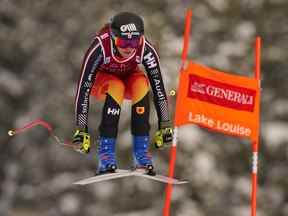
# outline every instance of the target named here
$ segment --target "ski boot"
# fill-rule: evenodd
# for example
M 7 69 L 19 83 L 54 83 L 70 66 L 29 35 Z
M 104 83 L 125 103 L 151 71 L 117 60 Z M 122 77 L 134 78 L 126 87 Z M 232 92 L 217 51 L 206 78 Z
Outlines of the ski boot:
M 100 137 L 98 151 L 98 170 L 97 174 L 99 175 L 100 174 L 113 173 L 116 171 L 117 167 L 117 165 L 115 153 L 115 149 L 116 139 L 114 138 L 110 138 Z
M 154 168 L 152 164 L 152 157 L 150 153 L 148 152 L 149 142 L 149 136 L 133 136 L 134 153 L 134 157 L 135 169 L 144 169 L 146 173 L 146 174 L 154 176 L 156 175 Z

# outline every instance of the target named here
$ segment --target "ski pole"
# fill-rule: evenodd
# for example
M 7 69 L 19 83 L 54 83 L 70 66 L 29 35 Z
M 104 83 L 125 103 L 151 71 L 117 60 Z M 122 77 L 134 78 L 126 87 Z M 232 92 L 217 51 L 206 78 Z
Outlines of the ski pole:
M 27 124 L 20 128 L 12 129 L 8 131 L 8 135 L 10 136 L 14 136 L 21 133 L 25 132 L 25 131 L 35 127 L 36 126 L 41 126 L 48 130 L 49 134 L 54 140 L 58 144 L 62 146 L 64 146 L 72 148 L 77 151 L 79 150 L 79 146 L 74 144 L 69 141 L 61 141 L 61 139 L 56 135 L 55 134 L 51 125 L 47 122 L 41 119 L 37 119 Z

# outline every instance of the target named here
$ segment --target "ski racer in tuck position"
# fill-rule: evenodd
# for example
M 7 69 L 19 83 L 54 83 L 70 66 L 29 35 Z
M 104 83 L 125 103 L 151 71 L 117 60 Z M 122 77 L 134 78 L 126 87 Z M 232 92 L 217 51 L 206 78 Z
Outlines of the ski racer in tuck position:
M 99 128 L 98 157 L 98 174 L 115 172 L 117 168 L 117 163 L 115 151 L 116 140 L 121 109 L 121 104 L 124 99 L 130 99 L 132 103 L 131 122 L 131 131 L 133 139 L 133 149 L 134 163 L 135 168 L 145 169 L 147 174 L 151 175 L 155 175 L 155 173 L 152 161 L 152 157 L 148 150 L 150 141 L 149 134 L 150 127 L 149 122 L 149 93 L 150 85 L 153 93 L 154 103 L 157 112 L 158 120 L 158 130 L 156 134 L 161 141 L 158 140 L 158 148 L 172 142 L 172 136 L 173 132 L 168 107 L 168 102 L 162 78 L 158 55 L 154 48 L 144 35 L 144 24 L 142 18 L 135 14 L 128 12 L 122 12 L 114 16 L 109 23 L 104 26 L 97 34 L 85 55 L 83 61 L 75 99 L 75 107 L 76 129 L 73 139 L 73 143 L 79 144 L 81 152 L 88 153 L 90 149 L 90 136 L 88 130 L 89 97 L 91 95 L 101 100 L 105 100 L 102 112 L 102 116 Z M 137 66 L 141 64 L 144 66 L 146 73 Z

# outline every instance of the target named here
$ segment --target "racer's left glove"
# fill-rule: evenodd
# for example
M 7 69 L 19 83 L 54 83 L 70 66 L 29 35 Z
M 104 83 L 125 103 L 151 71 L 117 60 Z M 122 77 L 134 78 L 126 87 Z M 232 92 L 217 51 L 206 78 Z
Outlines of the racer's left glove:
M 163 122 L 160 122 L 159 126 L 159 130 L 156 133 L 154 137 L 154 144 L 155 148 L 161 148 L 169 146 L 172 144 L 173 134 L 173 130 L 171 121 L 167 121 Z
M 77 149 L 79 152 L 84 153 L 86 154 L 90 152 L 91 145 L 90 140 L 90 136 L 87 129 L 83 130 L 84 129 L 77 129 L 74 134 L 73 137 L 73 143 L 77 144 L 79 145 L 79 149 Z

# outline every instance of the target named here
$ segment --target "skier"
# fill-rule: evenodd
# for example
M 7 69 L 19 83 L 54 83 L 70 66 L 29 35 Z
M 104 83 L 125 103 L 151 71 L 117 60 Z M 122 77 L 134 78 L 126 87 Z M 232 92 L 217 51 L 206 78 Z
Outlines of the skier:
M 150 175 L 155 175 L 151 156 L 148 150 L 150 140 L 149 135 L 150 126 L 149 123 L 149 93 L 150 85 L 153 92 L 154 104 L 157 112 L 159 129 L 156 134 L 159 140 L 160 136 L 160 145 L 158 139 L 158 147 L 171 144 L 173 132 L 168 109 L 168 102 L 164 87 L 160 69 L 159 58 L 154 48 L 144 35 L 144 24 L 142 18 L 133 13 L 127 12 L 121 12 L 113 17 L 110 23 L 106 24 L 96 35 L 92 43 L 86 53 L 83 61 L 75 99 L 75 107 L 76 129 L 75 133 L 73 137 L 73 142 L 80 145 L 80 150 L 84 153 L 88 153 L 90 149 L 90 136 L 88 130 L 89 95 L 91 95 L 101 100 L 105 100 L 102 112 L 102 117 L 99 128 L 98 159 L 98 174 L 114 172 L 117 168 L 115 149 L 121 106 L 123 99 L 130 99 L 132 103 L 131 124 L 131 129 L 133 140 L 133 153 L 135 164 L 135 168 L 145 169 L 146 173 Z M 141 64 L 145 67 L 146 74 L 137 66 Z

